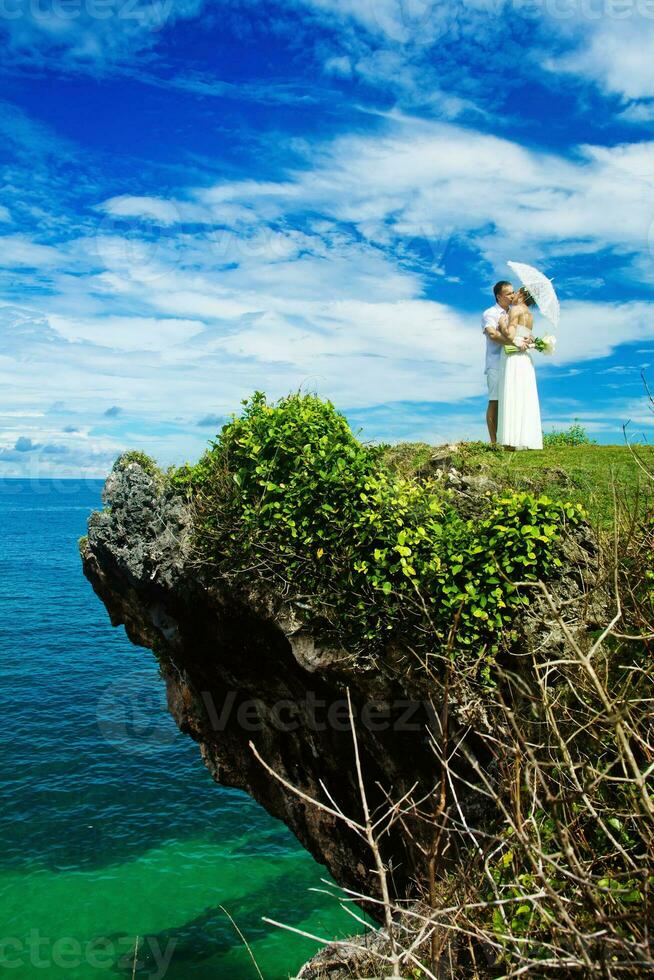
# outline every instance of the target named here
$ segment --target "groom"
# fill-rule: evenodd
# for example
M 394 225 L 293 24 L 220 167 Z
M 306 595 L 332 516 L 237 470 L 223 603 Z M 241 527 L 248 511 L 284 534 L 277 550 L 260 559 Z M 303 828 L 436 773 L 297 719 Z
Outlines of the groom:
M 501 350 L 503 346 L 513 344 L 523 349 L 527 346 L 525 340 L 521 338 L 511 341 L 506 338 L 499 329 L 499 318 L 509 310 L 515 294 L 512 283 L 505 281 L 498 281 L 494 287 L 495 305 L 485 310 L 482 316 L 482 329 L 486 337 L 486 351 L 485 372 L 487 381 L 489 400 L 486 414 L 486 418 L 491 444 L 495 445 L 497 440 L 498 410 L 498 391 Z

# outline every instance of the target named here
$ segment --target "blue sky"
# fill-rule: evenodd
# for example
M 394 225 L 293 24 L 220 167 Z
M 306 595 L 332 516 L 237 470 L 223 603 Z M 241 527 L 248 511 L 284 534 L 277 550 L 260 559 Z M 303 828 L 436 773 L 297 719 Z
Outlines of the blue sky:
M 557 357 L 537 363 L 544 428 L 565 427 L 578 418 L 599 442 L 622 442 L 625 421 L 635 439 L 654 438 L 654 423 L 639 374 L 654 378 L 654 0 L 313 0 L 205 2 L 198 0 L 0 0 L 0 476 L 103 476 L 120 450 L 140 447 L 165 464 L 195 460 L 226 418 L 256 388 L 275 398 L 298 388 L 330 397 L 367 440 L 484 438 L 485 391 L 480 312 L 492 303 L 491 284 L 508 275 L 507 259 L 533 263 L 554 277 L 563 305 Z

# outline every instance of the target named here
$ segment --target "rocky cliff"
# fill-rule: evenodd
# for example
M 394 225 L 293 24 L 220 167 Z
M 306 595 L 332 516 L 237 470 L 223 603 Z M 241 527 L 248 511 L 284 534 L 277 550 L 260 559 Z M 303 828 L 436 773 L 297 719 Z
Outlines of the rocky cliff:
M 112 471 L 102 492 L 105 509 L 90 516 L 87 537 L 80 542 L 84 572 L 107 609 L 113 626 L 124 625 L 131 642 L 155 651 L 166 686 L 168 706 L 179 727 L 197 742 L 204 762 L 217 782 L 244 790 L 291 829 L 298 839 L 340 884 L 366 895 L 379 895 L 379 883 L 366 842 L 336 816 L 313 805 L 308 798 L 317 799 L 359 821 L 362 807 L 346 701 L 349 689 L 356 723 L 362 767 L 371 810 L 410 794 L 423 816 L 410 815 L 393 825 L 380 841 L 393 894 L 401 898 L 418 892 L 425 878 L 425 856 L 433 830 L 429 818 L 439 802 L 430 798 L 438 779 L 438 762 L 430 744 L 430 733 L 447 727 L 453 740 L 464 734 L 490 773 L 493 761 L 475 741 L 474 725 L 492 724 L 482 705 L 457 688 L 454 675 L 447 719 L 442 717 L 438 691 L 425 673 L 413 670 L 407 649 L 390 648 L 383 659 L 364 664 L 341 649 L 320 648 L 302 623 L 302 606 L 285 597 L 283 586 L 242 588 L 208 576 L 194 561 L 191 545 L 191 515 L 182 498 L 136 462 Z M 583 533 L 567 541 L 567 562 L 551 588 L 565 600 L 569 622 L 575 623 L 596 563 L 592 544 Z M 561 638 L 538 601 L 523 615 L 518 644 L 529 644 L 535 632 L 542 648 L 557 649 Z M 481 495 L 473 480 L 456 473 L 452 479 L 462 508 L 470 510 Z M 479 825 L 485 803 L 471 794 L 462 798 L 463 815 Z M 254 754 L 250 742 L 273 770 L 306 795 L 303 799 L 272 777 Z

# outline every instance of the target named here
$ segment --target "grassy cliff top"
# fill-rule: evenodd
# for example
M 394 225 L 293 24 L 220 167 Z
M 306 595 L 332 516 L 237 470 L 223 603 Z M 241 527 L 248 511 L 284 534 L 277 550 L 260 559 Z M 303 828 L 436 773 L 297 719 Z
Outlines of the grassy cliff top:
M 125 454 L 116 465 L 134 462 L 193 506 L 194 558 L 207 574 L 248 585 L 255 581 L 280 586 L 312 616 L 312 630 L 325 642 L 367 657 L 386 652 L 390 639 L 432 652 L 445 650 L 461 663 L 468 662 L 488 680 L 497 653 L 513 640 L 515 616 L 530 599 L 515 582 L 560 581 L 571 567 L 564 544 L 572 538 L 589 541 L 587 518 L 610 533 L 615 499 L 619 506 L 620 534 L 629 537 L 629 514 L 649 510 L 654 484 L 647 474 L 654 465 L 653 450 L 591 445 L 581 430 L 561 434 L 561 438 L 586 438 L 585 445 L 552 445 L 540 452 L 507 453 L 480 442 L 434 447 L 419 443 L 375 446 L 358 441 L 343 414 L 317 396 L 294 393 L 272 404 L 258 391 L 224 427 L 198 462 L 164 475 L 142 454 Z
M 545 492 L 554 500 L 567 500 L 582 503 L 596 525 L 604 528 L 612 526 L 614 513 L 614 487 L 617 500 L 630 508 L 636 507 L 642 512 L 654 503 L 654 479 L 648 477 L 641 467 L 640 462 L 654 475 L 654 446 L 637 446 L 633 451 L 626 445 L 599 445 L 561 446 L 529 451 L 508 452 L 483 443 L 460 443 L 453 446 L 446 458 L 447 465 L 467 473 L 483 474 L 507 487 Z M 406 476 L 430 472 L 439 466 L 445 448 L 422 443 L 402 443 L 386 448 L 385 459 L 396 471 Z

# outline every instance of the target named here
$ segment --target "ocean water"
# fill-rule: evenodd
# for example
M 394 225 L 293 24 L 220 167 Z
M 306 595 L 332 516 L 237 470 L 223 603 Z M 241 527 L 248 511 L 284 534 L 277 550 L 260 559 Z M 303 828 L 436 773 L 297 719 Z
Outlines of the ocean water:
M 229 915 L 247 941 L 265 980 L 289 978 L 320 945 L 263 922 L 262 915 L 322 937 L 336 938 L 358 931 L 356 922 L 330 897 L 314 891 L 328 875 L 299 845 L 289 830 L 243 793 L 217 786 L 206 771 L 194 742 L 179 732 L 166 710 L 164 690 L 153 654 L 130 644 L 122 628 L 112 629 L 105 609 L 82 574 L 77 545 L 91 510 L 100 508 L 101 481 L 1 480 L 0 488 L 0 972 L 24 980 L 45 976 L 73 980 L 131 977 L 137 936 L 139 947 L 135 976 L 176 980 L 250 980 L 259 974 Z

